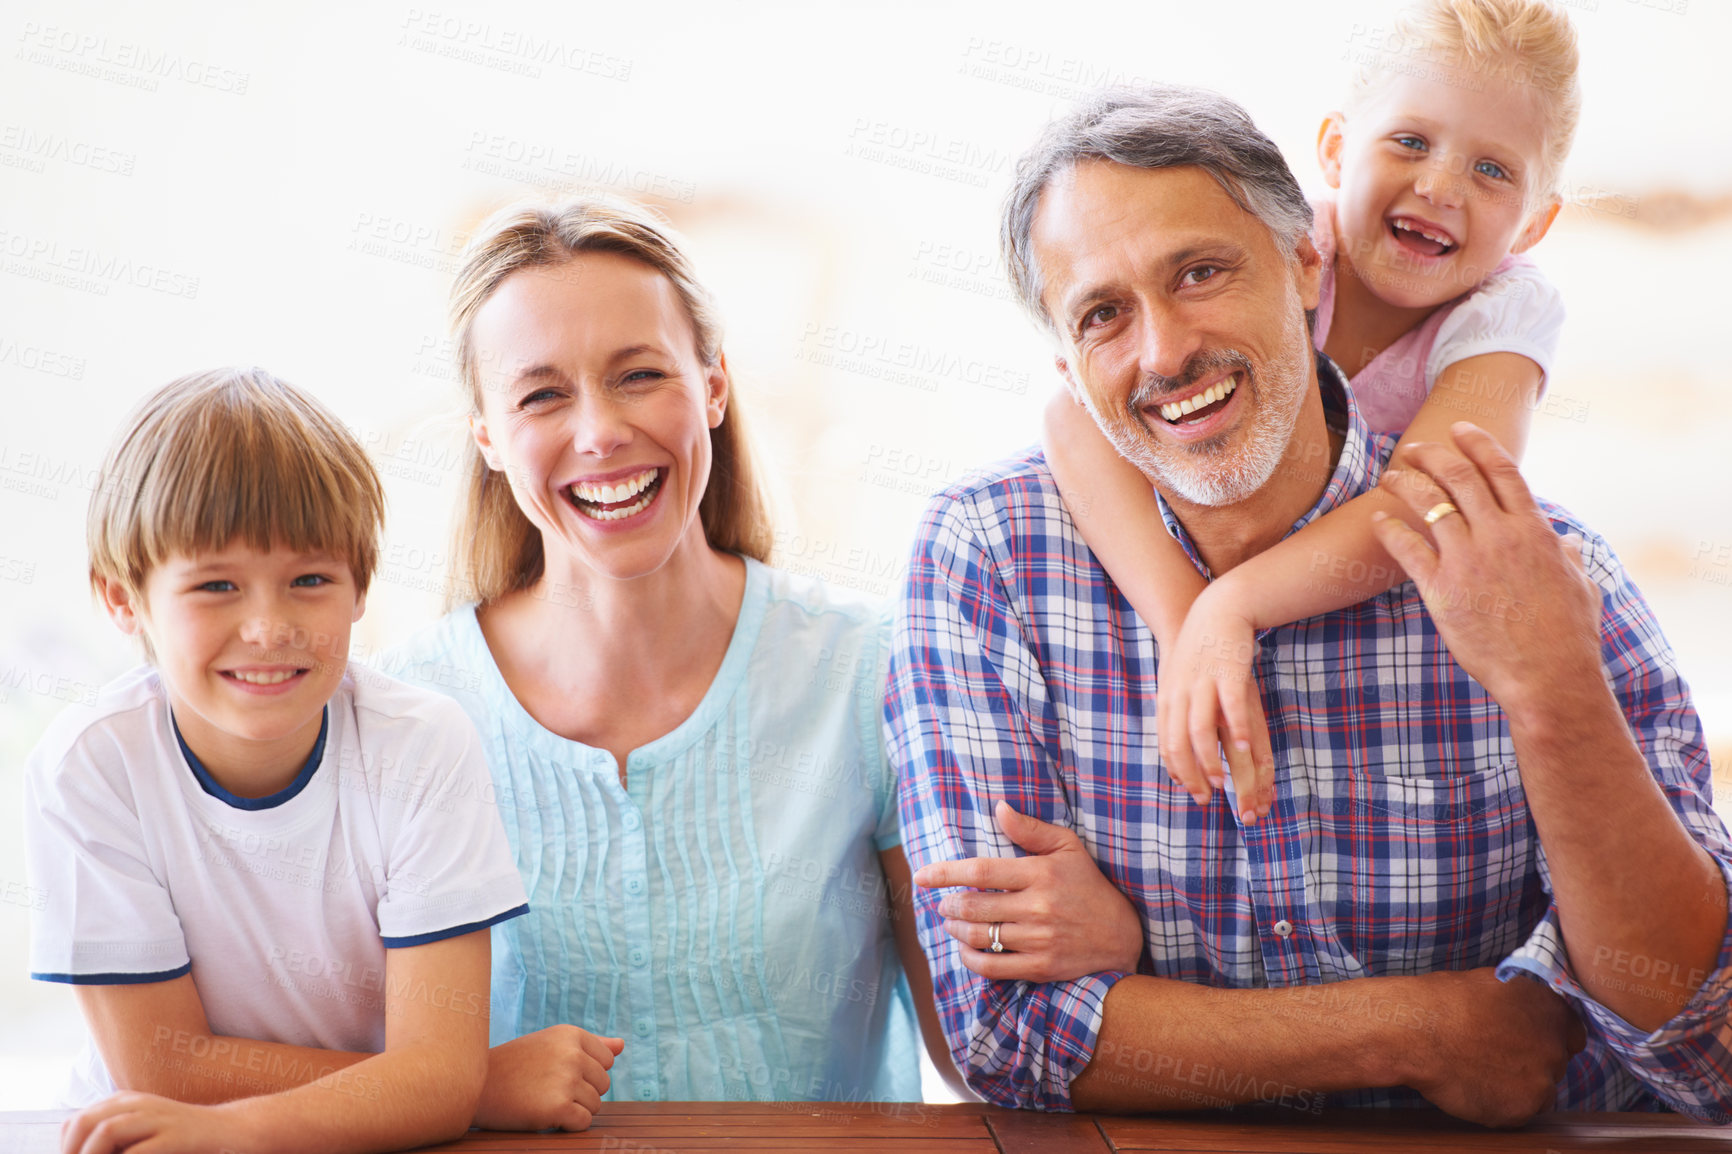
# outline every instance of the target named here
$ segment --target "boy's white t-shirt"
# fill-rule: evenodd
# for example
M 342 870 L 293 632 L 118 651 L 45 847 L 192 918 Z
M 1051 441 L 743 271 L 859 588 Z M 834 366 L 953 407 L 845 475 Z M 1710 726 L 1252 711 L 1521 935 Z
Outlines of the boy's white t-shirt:
M 27 859 L 38 898 L 32 915 L 31 970 L 36 979 L 82 984 L 154 983 L 191 972 L 213 1034 L 335 1050 L 379 1052 L 385 1047 L 386 951 L 471 932 L 526 911 L 525 893 L 494 804 L 492 782 L 470 720 L 452 700 L 353 664 L 327 706 L 321 743 L 291 786 L 265 799 L 241 799 L 222 790 L 178 739 L 164 685 L 152 667 L 139 667 L 104 688 L 93 706 L 68 709 L 51 724 L 26 766 Z M 73 1070 L 72 1106 L 95 1101 L 115 1088 L 92 1043 Z M 405 994 L 484 1011 L 489 991 L 434 988 Z M 237 1065 L 237 1082 L 258 1075 Z

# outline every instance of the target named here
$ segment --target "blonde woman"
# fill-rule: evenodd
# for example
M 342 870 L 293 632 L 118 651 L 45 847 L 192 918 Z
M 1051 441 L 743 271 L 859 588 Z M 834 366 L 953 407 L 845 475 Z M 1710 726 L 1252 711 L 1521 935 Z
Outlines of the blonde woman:
M 482 733 L 497 796 L 533 911 L 495 939 L 491 1072 L 477 1123 L 498 1128 L 584 1127 L 609 1088 L 614 1099 L 920 1099 L 914 990 L 930 1016 L 930 981 L 911 925 L 893 782 L 879 732 L 886 625 L 880 610 L 765 565 L 772 537 L 708 299 L 664 224 L 633 204 L 589 200 L 500 212 L 472 240 L 453 289 L 453 325 L 472 412 L 473 460 L 458 537 L 455 583 L 474 596 L 393 654 L 392 670 L 457 697 Z M 954 1074 L 934 1024 L 934 1062 Z

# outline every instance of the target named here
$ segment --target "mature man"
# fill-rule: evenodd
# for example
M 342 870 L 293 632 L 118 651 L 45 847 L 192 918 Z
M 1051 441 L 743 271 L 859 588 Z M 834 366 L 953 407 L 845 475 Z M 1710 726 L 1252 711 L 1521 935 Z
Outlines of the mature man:
M 911 865 L 993 857 L 927 872 L 945 884 L 1019 891 L 1029 874 L 994 818 L 997 801 L 1068 829 L 1141 917 L 1145 950 L 1138 969 L 1049 982 L 991 980 L 987 940 L 1016 949 L 1017 894 L 925 893 L 919 915 L 953 1055 L 973 1086 L 994 1102 L 1047 1109 L 1160 1110 L 1229 1102 L 1433 1104 L 1462 1117 L 1507 1125 L 1542 1109 L 1629 1109 L 1663 1105 L 1724 1121 L 1732 1104 L 1732 943 L 1727 924 L 1728 835 L 1709 807 L 1709 767 L 1688 693 L 1649 611 L 1603 542 L 1559 508 L 1534 503 L 1510 459 L 1484 434 L 1463 426 L 1454 447 L 1424 446 L 1403 460 L 1402 498 L 1420 512 L 1452 502 L 1427 539 L 1391 518 L 1379 526 L 1386 546 L 1416 579 L 1352 608 L 1267 632 L 1254 667 L 1272 742 L 1276 802 L 1265 818 L 1244 825 L 1221 793 L 1202 806 L 1169 778 L 1154 750 L 1154 642 L 1082 542 L 1038 451 L 986 469 L 937 496 L 922 522 L 894 641 L 886 712 Z M 1167 88 L 1104 93 L 1050 128 L 1022 161 L 1003 221 L 1006 258 L 1023 301 L 1057 338 L 1059 370 L 1160 492 L 1166 525 L 1206 575 L 1222 573 L 1379 482 L 1394 442 L 1365 428 L 1338 369 L 1311 348 L 1305 314 L 1318 300 L 1319 260 L 1306 235 L 1310 212 L 1278 151 L 1235 105 L 1209 93 Z M 1161 420 L 1157 407 L 1204 391 L 1232 373 L 1239 384 L 1201 438 Z

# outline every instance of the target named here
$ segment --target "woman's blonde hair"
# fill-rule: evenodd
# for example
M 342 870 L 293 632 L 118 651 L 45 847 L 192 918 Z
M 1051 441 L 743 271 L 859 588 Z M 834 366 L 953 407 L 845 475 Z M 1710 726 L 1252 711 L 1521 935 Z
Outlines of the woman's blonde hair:
M 1576 33 L 1564 8 L 1554 0 L 1417 0 L 1396 17 L 1393 36 L 1379 49 L 1365 56 L 1355 74 L 1349 102 L 1350 108 L 1394 75 L 1445 66 L 1530 87 L 1539 100 L 1545 135 L 1544 149 L 1533 190 L 1542 200 L 1553 197 L 1579 121 L 1582 97 L 1577 76 L 1579 58 Z
M 127 418 L 103 462 L 87 511 L 89 578 L 95 591 L 112 582 L 137 599 L 151 570 L 170 557 L 221 550 L 237 539 L 261 550 L 325 551 L 345 559 L 359 590 L 365 593 L 376 567 L 385 499 L 378 476 L 363 447 L 346 427 L 314 399 L 261 368 L 225 368 L 179 378 L 146 397 Z
M 615 253 L 638 261 L 664 276 L 675 290 L 691 322 L 700 359 L 707 368 L 721 361 L 721 326 L 712 303 L 671 229 L 639 205 L 611 197 L 583 196 L 552 204 L 534 202 L 511 205 L 490 216 L 466 245 L 451 293 L 450 317 L 459 372 L 473 410 L 481 411 L 482 384 L 473 341 L 473 325 L 479 310 L 509 276 L 524 269 L 561 264 L 585 253 Z M 504 474 L 489 468 L 472 440 L 467 446 L 468 482 L 456 528 L 449 602 L 468 597 L 484 604 L 531 585 L 542 576 L 545 562 L 541 535 L 518 506 Z M 767 562 L 773 543 L 773 531 L 736 393 L 731 386 L 725 420 L 710 431 L 712 464 L 698 513 L 710 546 Z

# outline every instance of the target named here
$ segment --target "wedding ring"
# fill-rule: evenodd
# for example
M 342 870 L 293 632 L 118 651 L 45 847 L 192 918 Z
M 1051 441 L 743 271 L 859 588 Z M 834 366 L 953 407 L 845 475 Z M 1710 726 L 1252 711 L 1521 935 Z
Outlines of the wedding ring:
M 994 954 L 1004 952 L 1004 947 L 1000 939 L 1000 928 L 1002 923 L 995 922 L 991 924 L 989 928 L 990 949 Z
M 1433 506 L 1423 516 L 1424 524 L 1429 527 L 1448 515 L 1460 513 L 1460 509 L 1451 501 L 1445 500 Z

